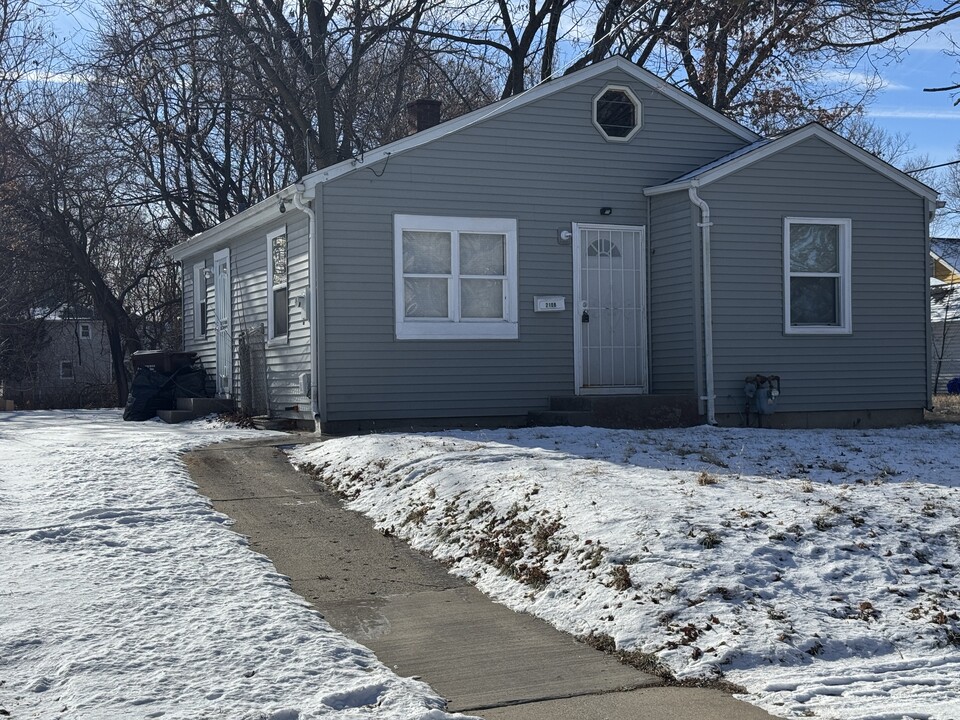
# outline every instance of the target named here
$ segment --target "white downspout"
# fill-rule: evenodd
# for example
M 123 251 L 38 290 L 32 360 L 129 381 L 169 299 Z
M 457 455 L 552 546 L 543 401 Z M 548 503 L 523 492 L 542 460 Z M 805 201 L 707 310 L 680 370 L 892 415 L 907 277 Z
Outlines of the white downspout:
M 317 233 L 316 226 L 316 214 L 313 208 L 304 201 L 305 185 L 298 182 L 295 186 L 295 193 L 290 197 L 295 207 L 305 213 L 308 217 L 308 290 L 307 300 L 309 308 L 310 338 L 310 393 L 311 409 L 315 422 L 318 423 L 320 416 L 319 387 L 319 360 L 318 353 L 319 345 L 317 335 L 319 331 L 317 293 L 318 262 L 319 254 L 316 244 Z
M 689 196 L 692 202 L 698 206 L 701 212 L 701 222 L 697 223 L 701 230 L 702 247 L 701 251 L 702 259 L 703 314 L 704 330 L 705 376 L 705 397 L 707 412 L 707 422 L 711 425 L 717 425 L 715 414 L 714 365 L 712 321 L 711 257 L 710 244 L 710 236 L 712 224 L 709 205 L 697 193 L 697 185 L 695 180 L 689 189 Z

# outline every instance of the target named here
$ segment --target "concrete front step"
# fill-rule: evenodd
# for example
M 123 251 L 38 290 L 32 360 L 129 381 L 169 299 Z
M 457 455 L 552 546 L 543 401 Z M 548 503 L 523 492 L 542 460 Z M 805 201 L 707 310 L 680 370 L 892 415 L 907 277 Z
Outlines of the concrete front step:
M 702 422 L 696 397 L 683 395 L 581 395 L 551 397 L 549 410 L 531 412 L 528 416 L 530 425 L 561 425 L 643 429 L 693 426 Z
M 234 400 L 219 398 L 177 398 L 177 408 L 173 410 L 159 410 L 156 415 L 165 422 L 170 424 L 174 424 L 191 420 L 215 413 L 229 412 L 234 409 Z
M 593 414 L 588 411 L 558 410 L 548 410 L 546 411 L 532 412 L 528 414 L 529 424 L 535 426 L 572 426 L 577 427 L 593 425 Z
M 192 411 L 188 410 L 177 409 L 175 410 L 158 410 L 157 415 L 160 419 L 169 424 L 175 424 L 188 421 L 194 419 L 195 417 Z
M 232 400 L 221 398 L 177 398 L 177 410 L 188 410 L 195 413 L 195 417 L 201 417 L 213 413 L 228 412 L 234 410 L 234 404 Z

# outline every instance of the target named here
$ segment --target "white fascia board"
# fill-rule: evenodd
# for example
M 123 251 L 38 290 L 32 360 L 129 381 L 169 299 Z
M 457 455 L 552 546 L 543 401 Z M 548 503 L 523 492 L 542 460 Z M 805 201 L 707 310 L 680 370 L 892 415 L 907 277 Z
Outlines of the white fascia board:
M 707 185 L 813 137 L 820 139 L 848 156 L 919 196 L 935 201 L 938 196 L 937 191 L 916 180 L 908 175 L 818 124 L 811 124 L 759 147 L 728 162 L 705 170 L 701 173 L 689 173 L 686 179 L 644 189 L 644 196 L 654 196 Z
M 282 218 L 279 208 L 281 198 L 288 200 L 293 195 L 295 188 L 290 186 L 207 230 L 197 234 L 168 250 L 166 255 L 174 261 L 181 261 L 186 257 L 205 252 L 245 231 L 274 218 Z M 288 211 L 297 211 L 292 205 L 288 205 Z
M 624 72 L 634 79 L 749 143 L 758 140 L 760 136 L 702 103 L 653 74 L 637 66 L 623 57 L 615 56 L 589 66 L 581 70 L 541 84 L 523 93 L 487 106 L 404 138 L 364 153 L 362 158 L 347 160 L 315 172 L 305 177 L 303 181 L 308 187 L 321 183 L 325 183 L 393 156 L 442 138 L 488 119 L 493 118 L 594 78 L 615 68 Z

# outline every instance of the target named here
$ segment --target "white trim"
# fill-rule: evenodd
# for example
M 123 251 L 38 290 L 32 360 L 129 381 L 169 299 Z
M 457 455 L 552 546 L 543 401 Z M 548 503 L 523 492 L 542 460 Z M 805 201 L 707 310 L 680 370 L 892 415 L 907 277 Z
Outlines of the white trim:
M 628 143 L 643 126 L 643 107 L 641 102 L 629 87 L 622 85 L 608 84 L 592 98 L 591 115 L 593 125 L 606 141 L 616 143 Z M 635 110 L 635 126 L 627 135 L 620 137 L 608 135 L 597 118 L 597 104 L 600 98 L 610 91 L 619 91 L 625 94 L 634 106 Z
M 288 341 L 290 322 L 289 273 L 289 240 L 286 224 L 282 227 L 268 233 L 266 237 L 267 269 L 266 277 L 267 281 L 267 309 L 268 313 L 267 330 L 267 342 L 273 344 L 282 344 Z M 273 277 L 274 273 L 273 260 L 273 244 L 276 239 L 281 237 L 285 239 L 287 251 L 286 283 L 274 285 Z M 287 288 L 287 332 L 279 335 L 275 334 L 275 322 L 274 291 Z
M 799 217 L 785 217 L 783 225 L 783 260 L 784 334 L 799 335 L 852 334 L 852 221 L 846 218 Z M 841 304 L 839 315 L 840 324 L 836 326 L 791 326 L 790 283 L 791 276 L 824 277 L 825 273 L 790 273 L 790 226 L 793 224 L 833 225 L 839 227 L 839 260 L 840 266 L 838 275 L 840 280 L 839 300 Z
M 798 130 L 764 144 L 748 152 L 739 151 L 732 153 L 728 162 L 715 161 L 705 166 L 702 172 L 694 171 L 673 182 L 644 189 L 644 196 L 653 196 L 707 185 L 811 138 L 820 139 L 848 156 L 919 196 L 934 200 L 939 196 L 936 191 L 818 124 L 810 124 Z
M 398 340 L 463 339 L 518 339 L 518 264 L 517 219 L 410 215 L 399 214 L 394 216 L 395 335 Z M 451 279 L 448 285 L 448 318 L 435 318 L 412 319 L 405 316 L 402 234 L 404 230 L 445 232 L 451 234 Z M 460 232 L 492 233 L 505 235 L 504 260 L 505 264 L 503 308 L 505 313 L 502 319 L 460 319 L 459 314 L 459 284 L 458 239 Z
M 205 305 L 207 301 L 207 280 L 205 276 L 205 261 L 194 263 L 193 270 L 193 298 L 192 315 L 194 326 L 193 339 L 206 339 L 206 334 L 204 324 L 204 315 L 208 313 L 208 308 L 204 307 L 201 314 L 201 305 Z
M 649 359 L 648 284 L 647 239 L 646 226 L 621 225 L 573 222 L 572 227 L 573 287 L 572 291 L 574 355 L 574 390 L 576 395 L 614 395 L 645 394 L 649 393 L 649 378 L 650 364 Z M 635 387 L 624 386 L 583 388 L 583 375 L 582 300 L 582 256 L 581 233 L 583 229 L 593 229 L 634 232 L 641 232 L 641 246 L 638 250 L 642 285 L 640 294 L 643 304 L 637 340 L 643 345 L 638 346 L 638 360 L 641 364 L 640 374 L 643 385 Z

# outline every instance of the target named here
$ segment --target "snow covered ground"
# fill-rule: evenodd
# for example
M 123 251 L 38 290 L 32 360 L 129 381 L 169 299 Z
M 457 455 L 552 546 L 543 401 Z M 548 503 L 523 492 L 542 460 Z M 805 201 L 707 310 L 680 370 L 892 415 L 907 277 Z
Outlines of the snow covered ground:
M 251 551 L 196 491 L 176 454 L 184 450 L 223 439 L 249 436 L 253 433 L 204 422 L 170 426 L 158 422 L 124 423 L 118 410 L 11 413 L 0 414 L 0 710 L 18 720 L 55 717 L 70 720 L 161 718 L 251 720 L 307 720 L 313 718 L 432 720 L 452 717 L 441 711 L 442 700 L 424 683 L 397 677 L 365 649 L 332 630 L 322 618 L 292 592 L 267 559 Z
M 946 425 L 872 431 L 787 431 L 708 428 L 653 431 L 617 431 L 576 428 L 375 436 L 335 440 L 297 450 L 295 457 L 353 501 L 349 505 L 374 517 L 379 527 L 442 559 L 488 594 L 514 608 L 535 614 L 574 634 L 614 638 L 619 649 L 648 654 L 679 678 L 721 676 L 746 688 L 746 699 L 779 716 L 844 719 L 960 718 L 960 426 Z

